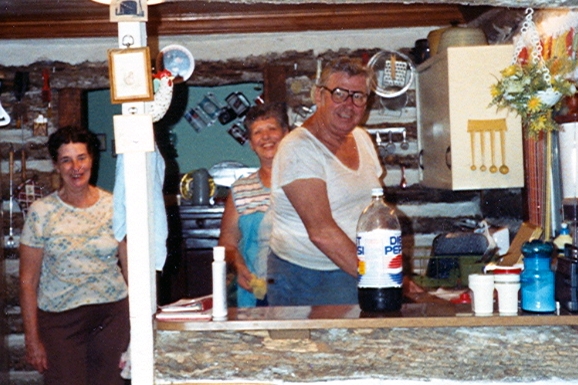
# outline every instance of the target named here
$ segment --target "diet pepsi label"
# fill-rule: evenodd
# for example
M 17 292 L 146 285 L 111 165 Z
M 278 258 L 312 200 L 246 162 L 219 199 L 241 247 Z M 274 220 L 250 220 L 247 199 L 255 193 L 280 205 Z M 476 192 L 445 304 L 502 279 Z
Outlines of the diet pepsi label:
M 401 230 L 378 229 L 367 232 L 357 233 L 358 278 L 358 287 L 363 288 L 401 288 L 403 279 L 402 266 L 402 251 Z

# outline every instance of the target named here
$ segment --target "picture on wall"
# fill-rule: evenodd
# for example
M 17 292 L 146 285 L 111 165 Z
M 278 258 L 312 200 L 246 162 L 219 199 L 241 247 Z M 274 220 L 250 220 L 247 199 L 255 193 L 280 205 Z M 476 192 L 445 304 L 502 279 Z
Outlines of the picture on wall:
M 149 48 L 147 47 L 139 48 L 115 49 L 108 50 L 109 74 L 111 90 L 111 103 L 116 104 L 127 102 L 150 101 L 154 100 Z
M 141 21 L 145 22 L 148 21 L 148 9 L 146 0 L 110 0 L 110 20 L 114 22 L 123 21 Z

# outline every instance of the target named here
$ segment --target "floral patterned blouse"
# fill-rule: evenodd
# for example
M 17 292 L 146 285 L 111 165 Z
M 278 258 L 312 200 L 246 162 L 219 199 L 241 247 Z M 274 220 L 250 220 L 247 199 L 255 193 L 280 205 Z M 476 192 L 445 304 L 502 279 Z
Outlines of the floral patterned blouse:
M 112 217 L 113 211 L 112 194 L 99 188 L 99 200 L 89 208 L 78 208 L 67 204 L 61 200 L 57 191 L 33 203 L 30 207 L 21 237 L 21 242 L 30 247 L 43 249 L 43 256 L 38 294 L 38 307 L 44 311 L 59 312 L 91 304 L 98 304 L 118 301 L 128 296 L 127 288 L 118 263 L 118 243 L 115 239 L 112 228 Z

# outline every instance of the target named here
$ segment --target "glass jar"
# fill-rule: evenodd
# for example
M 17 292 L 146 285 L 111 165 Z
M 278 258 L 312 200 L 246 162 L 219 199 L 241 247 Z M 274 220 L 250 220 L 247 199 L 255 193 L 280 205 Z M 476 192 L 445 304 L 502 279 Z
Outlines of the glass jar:
M 524 243 L 521 249 L 523 255 L 524 269 L 520 276 L 521 292 L 521 308 L 525 311 L 545 313 L 555 311 L 555 274 L 551 268 L 551 259 L 554 248 L 552 244 L 538 240 L 534 240 L 529 242 Z

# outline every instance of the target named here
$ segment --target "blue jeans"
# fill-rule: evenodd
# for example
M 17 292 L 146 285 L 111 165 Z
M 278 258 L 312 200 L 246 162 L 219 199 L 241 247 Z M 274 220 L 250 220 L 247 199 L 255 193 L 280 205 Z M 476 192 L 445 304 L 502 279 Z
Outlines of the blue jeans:
M 357 289 L 357 279 L 351 276 L 340 269 L 327 271 L 308 269 L 283 260 L 272 252 L 268 256 L 267 279 L 267 298 L 269 306 L 301 306 L 351 304 L 358 304 Z

